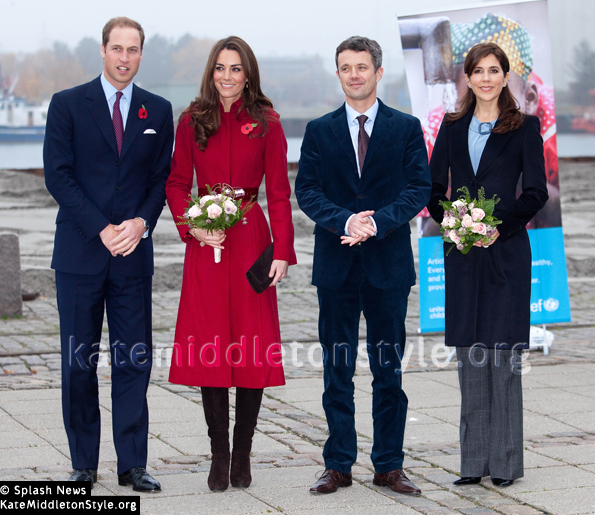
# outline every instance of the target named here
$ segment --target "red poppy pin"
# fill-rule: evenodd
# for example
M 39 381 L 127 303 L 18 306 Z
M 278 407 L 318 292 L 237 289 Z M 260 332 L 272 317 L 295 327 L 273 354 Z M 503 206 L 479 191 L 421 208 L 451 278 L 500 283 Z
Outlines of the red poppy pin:
M 248 124 L 244 124 L 241 128 L 242 133 L 251 137 L 250 133 L 256 128 L 258 124 L 256 123 L 246 123 Z
M 147 117 L 147 111 L 144 106 L 145 105 L 142 105 L 138 113 L 140 119 L 146 119 Z

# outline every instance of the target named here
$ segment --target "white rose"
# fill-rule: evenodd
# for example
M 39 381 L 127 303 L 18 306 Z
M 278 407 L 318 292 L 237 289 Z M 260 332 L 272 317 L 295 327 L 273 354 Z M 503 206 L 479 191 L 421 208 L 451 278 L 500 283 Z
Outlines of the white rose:
M 200 207 L 204 207 L 205 203 L 210 200 L 214 200 L 219 198 L 219 196 L 217 195 L 206 195 L 200 198 Z

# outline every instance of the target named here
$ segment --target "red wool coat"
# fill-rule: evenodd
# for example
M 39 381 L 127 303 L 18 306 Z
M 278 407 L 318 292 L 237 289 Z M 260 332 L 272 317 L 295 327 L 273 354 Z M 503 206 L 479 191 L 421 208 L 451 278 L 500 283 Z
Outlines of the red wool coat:
M 280 351 L 280 333 L 277 305 L 276 288 L 270 287 L 261 294 L 255 294 L 244 274 L 271 242 L 271 232 L 261 207 L 256 205 L 246 214 L 247 224 L 240 222 L 228 230 L 220 263 L 214 263 L 214 249 L 209 246 L 201 247 L 198 241 L 188 235 L 188 226 L 177 226 L 181 237 L 186 244 L 182 289 L 175 334 L 175 342 L 169 378 L 173 383 L 197 386 L 260 388 L 285 384 Z M 262 130 L 257 126 L 249 136 L 240 130 L 243 125 L 254 122 L 243 110 L 238 117 L 240 99 L 227 114 L 221 108 L 221 127 L 209 140 L 205 152 L 198 149 L 188 115 L 181 119 L 177 131 L 171 171 L 166 187 L 167 201 L 176 223 L 187 207 L 195 171 L 199 188 L 224 182 L 235 188 L 259 188 L 264 175 L 273 240 L 275 245 L 274 258 L 296 264 L 296 258 L 293 246 L 294 232 L 291 216 L 290 192 L 287 169 L 287 141 L 277 116 L 269 122 L 269 129 L 265 137 L 253 137 Z

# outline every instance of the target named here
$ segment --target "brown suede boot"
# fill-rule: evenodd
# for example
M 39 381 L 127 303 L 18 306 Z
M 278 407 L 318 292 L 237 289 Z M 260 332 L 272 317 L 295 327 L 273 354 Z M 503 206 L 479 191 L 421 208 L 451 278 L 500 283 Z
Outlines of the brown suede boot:
M 203 407 L 208 428 L 208 434 L 210 438 L 212 455 L 210 472 L 208 478 L 208 485 L 211 491 L 223 491 L 227 489 L 229 485 L 230 451 L 229 438 L 229 397 L 227 388 L 201 387 Z
M 252 480 L 250 468 L 250 455 L 254 430 L 257 424 L 257 419 L 263 395 L 263 389 L 258 389 L 236 388 L 236 416 L 233 439 L 233 447 L 230 478 L 232 486 L 239 488 L 246 488 L 250 486 Z

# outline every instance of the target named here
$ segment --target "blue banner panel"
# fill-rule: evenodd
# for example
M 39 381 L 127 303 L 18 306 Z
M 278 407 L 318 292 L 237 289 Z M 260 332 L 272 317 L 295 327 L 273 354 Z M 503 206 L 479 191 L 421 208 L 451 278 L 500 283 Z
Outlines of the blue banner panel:
M 571 314 L 562 226 L 552 228 L 528 230 L 532 252 L 531 325 L 546 324 L 571 321 Z M 442 241 L 440 237 L 426 237 L 418 239 L 419 247 L 420 322 L 420 333 L 444 331 L 444 311 L 445 299 L 444 262 Z
M 420 319 L 420 332 L 444 331 L 445 281 L 443 243 L 440 236 L 418 238 L 419 250 Z
M 528 231 L 530 239 L 532 254 L 532 281 L 531 304 L 531 324 L 546 324 L 571 321 L 571 316 L 563 233 L 562 227 L 554 227 L 552 228 L 535 229 Z

